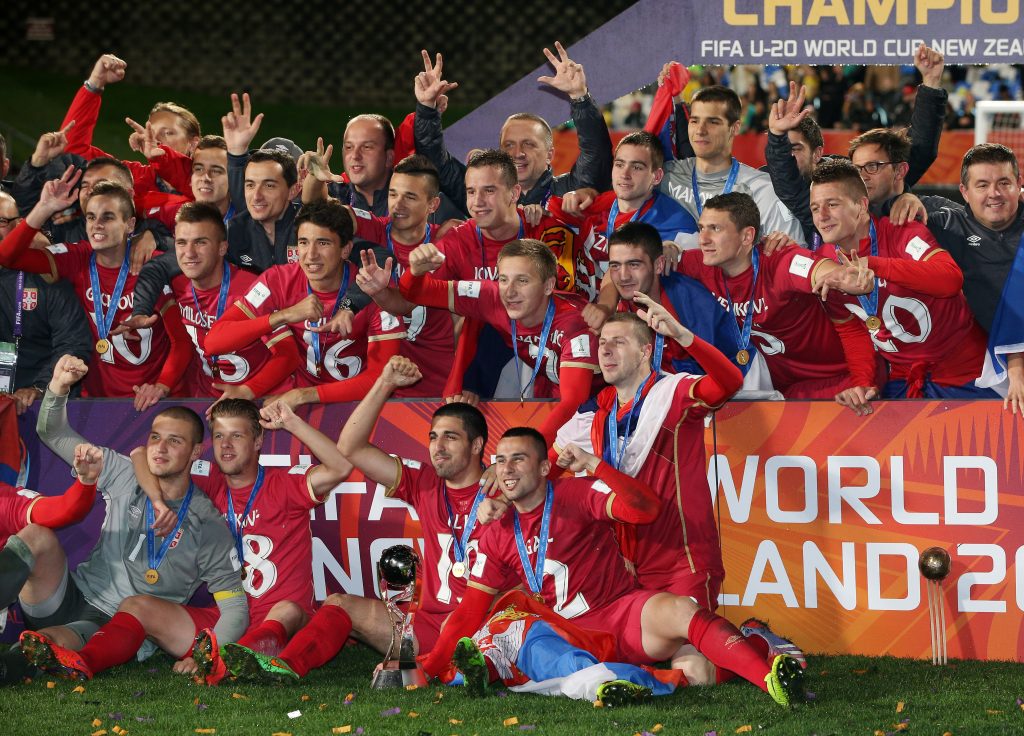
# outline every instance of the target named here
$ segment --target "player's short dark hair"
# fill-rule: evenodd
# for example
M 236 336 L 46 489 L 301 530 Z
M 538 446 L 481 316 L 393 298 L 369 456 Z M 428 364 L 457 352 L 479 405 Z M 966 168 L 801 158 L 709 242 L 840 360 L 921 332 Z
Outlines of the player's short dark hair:
M 182 124 L 189 139 L 201 136 L 201 130 L 199 122 L 195 114 L 183 106 L 173 102 L 157 102 L 149 113 L 150 117 L 155 114 L 162 112 L 167 112 L 173 114 L 178 117 Z
M 755 232 L 754 239 L 755 244 L 760 236 L 760 213 L 756 203 L 749 194 L 738 192 L 730 192 L 710 198 L 704 205 L 704 209 L 710 209 L 728 212 L 730 219 L 739 231 L 752 226 Z
M 814 168 L 811 178 L 811 187 L 816 184 L 839 183 L 843 185 L 852 199 L 857 200 L 868 196 L 865 185 L 856 166 L 848 159 L 837 157 L 823 157 Z
M 482 149 L 471 156 L 467 163 L 467 170 L 475 168 L 493 167 L 498 169 L 504 184 L 511 190 L 518 182 L 515 164 L 510 154 L 497 149 Z
M 724 103 L 726 119 L 731 126 L 740 120 L 742 109 L 740 100 L 736 92 L 726 86 L 714 85 L 699 89 L 693 96 L 690 104 L 691 108 L 696 102 L 711 103 Z
M 548 444 L 543 435 L 536 429 L 532 427 L 518 426 L 520 427 L 511 427 L 504 432 L 501 439 L 519 437 L 525 437 L 532 441 L 538 454 L 539 460 L 546 460 L 548 451 Z
M 630 325 L 639 341 L 641 346 L 654 343 L 654 332 L 646 322 L 633 312 L 615 312 L 606 320 L 602 328 L 610 324 L 623 323 Z
M 960 176 L 961 183 L 966 187 L 969 179 L 969 167 L 978 164 L 1000 164 L 1007 163 L 1011 165 L 1015 180 L 1019 178 L 1019 164 L 1013 151 L 1002 144 L 983 143 L 974 146 L 967 151 L 963 158 Z
M 90 160 L 86 163 L 83 169 L 83 173 L 100 168 L 111 167 L 117 170 L 118 174 L 118 178 L 122 179 L 122 185 L 127 188 L 133 186 L 134 180 L 131 171 L 123 161 L 109 156 L 101 156 Z
M 857 149 L 865 145 L 875 145 L 883 150 L 893 164 L 907 162 L 909 157 L 911 142 L 905 129 L 881 128 L 875 128 L 864 133 L 851 140 L 849 144 L 848 154 L 851 158 Z
M 544 137 L 546 145 L 549 150 L 553 147 L 553 135 L 551 127 L 545 119 L 535 114 L 526 112 L 521 112 L 510 115 L 503 124 L 501 130 L 502 134 L 510 122 L 519 121 L 527 121 L 540 125 L 544 132 Z
M 371 120 L 379 125 L 384 136 L 384 145 L 385 151 L 395 149 L 395 132 L 394 127 L 390 120 L 380 114 L 372 113 L 365 113 L 357 115 L 350 119 L 346 125 L 346 133 L 349 126 L 356 121 L 365 120 Z
M 226 228 L 220 210 L 211 204 L 193 201 L 183 204 L 176 214 L 175 223 L 188 223 L 195 224 L 207 222 L 216 225 L 219 241 L 226 241 Z
M 813 116 L 808 115 L 800 121 L 795 130 L 805 139 L 812 150 L 824 146 L 824 141 L 820 126 Z
M 650 132 L 641 130 L 629 133 L 620 140 L 615 149 L 616 155 L 622 145 L 633 145 L 647 149 L 650 153 L 652 170 L 663 168 L 664 164 L 664 149 L 659 139 Z
M 103 179 L 96 183 L 90 191 L 85 203 L 86 210 L 90 201 L 97 196 L 108 196 L 117 200 L 125 221 L 135 216 L 135 208 L 131 193 L 121 183 L 107 179 Z
M 217 402 L 210 411 L 210 424 L 212 432 L 216 420 L 220 418 L 241 418 L 248 421 L 254 438 L 260 438 L 263 433 L 263 428 L 260 422 L 260 415 L 258 406 L 252 400 L 237 398 L 228 398 Z
M 205 433 L 203 421 L 196 412 L 187 407 L 181 406 L 170 406 L 159 411 L 154 417 L 154 421 L 161 417 L 165 417 L 186 422 L 191 426 L 193 445 L 197 445 L 202 443 Z
M 641 248 L 653 263 L 665 253 L 662 239 L 658 230 L 647 222 L 633 221 L 625 224 L 613 232 L 609 238 L 608 243 L 609 253 L 612 246 L 619 244 L 623 244 Z
M 283 177 L 287 187 L 291 187 L 296 184 L 298 177 L 296 162 L 294 158 L 289 154 L 278 149 L 258 149 L 250 154 L 248 164 L 265 162 L 269 161 L 277 163 L 281 166 Z
M 421 154 L 412 154 L 404 158 L 396 164 L 393 170 L 393 174 L 400 174 L 417 177 L 426 181 L 428 198 L 437 197 L 440 190 L 440 181 L 437 169 L 427 157 Z
M 296 216 L 294 225 L 296 233 L 302 225 L 308 223 L 328 229 L 338 235 L 340 239 L 340 244 L 343 248 L 352 241 L 354 236 L 354 228 L 351 216 L 348 209 L 336 200 L 322 200 L 303 205 Z
M 227 151 L 227 145 L 225 140 L 222 136 L 209 134 L 201 137 L 196 147 L 196 150 L 219 149 Z
M 488 429 L 485 417 L 477 407 L 464 402 L 452 402 L 441 406 L 433 413 L 432 422 L 443 417 L 459 418 L 471 444 L 476 438 L 482 438 L 484 447 L 488 439 Z M 480 453 L 483 454 L 483 446 Z
M 536 266 L 543 281 L 556 277 L 558 264 L 556 256 L 548 246 L 541 241 L 535 239 L 525 238 L 511 241 L 502 247 L 498 255 L 497 262 L 510 257 L 522 257 L 530 259 Z

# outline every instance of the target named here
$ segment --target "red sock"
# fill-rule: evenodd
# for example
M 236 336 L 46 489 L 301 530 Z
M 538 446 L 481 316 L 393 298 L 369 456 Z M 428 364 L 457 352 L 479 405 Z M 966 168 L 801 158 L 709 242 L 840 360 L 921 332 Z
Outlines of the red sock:
M 267 618 L 259 625 L 249 628 L 237 642 L 240 645 L 261 653 L 278 654 L 287 642 L 287 631 L 281 622 Z
M 140 621 L 129 613 L 119 612 L 93 636 L 79 653 L 94 675 L 113 666 L 128 662 L 138 651 L 145 639 L 146 633 Z
M 769 654 L 769 646 L 767 641 L 763 637 L 755 636 L 746 637 L 747 642 L 756 649 L 763 659 L 767 662 Z M 716 684 L 720 684 L 734 679 L 739 676 L 731 670 L 720 667 L 716 667 Z
M 352 622 L 347 612 L 339 606 L 325 604 L 313 617 L 308 624 L 295 635 L 279 656 L 301 677 L 306 675 L 310 670 L 324 665 L 341 651 L 352 629 Z
M 767 687 L 763 678 L 771 671 L 764 658 L 756 646 L 752 645 L 729 621 L 708 611 L 701 609 L 694 613 L 688 629 L 688 637 L 691 643 L 714 664 L 721 669 L 728 669 L 766 691 Z

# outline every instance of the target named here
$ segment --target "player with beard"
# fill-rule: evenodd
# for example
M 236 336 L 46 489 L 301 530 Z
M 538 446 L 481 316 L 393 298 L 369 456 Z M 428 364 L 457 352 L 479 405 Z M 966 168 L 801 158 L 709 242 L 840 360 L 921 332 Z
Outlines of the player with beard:
M 0 244 L 0 265 L 64 279 L 71 283 L 87 314 L 93 315 L 90 325 L 95 343 L 93 366 L 84 383 L 83 394 L 92 397 L 135 397 L 135 408 L 140 411 L 169 395 L 178 385 L 192 357 L 187 335 L 169 297 L 164 297 L 156 307 L 161 319 L 151 327 L 141 328 L 128 335 L 112 335 L 113 326 L 131 314 L 136 277 L 129 272 L 135 214 L 130 194 L 121 186 L 112 182 L 99 182 L 92 187 L 85 206 L 88 241 L 52 245 L 46 251 L 29 250 L 33 237 L 52 215 L 68 207 L 76 199 L 74 188 L 80 175 L 70 167 L 60 179 L 48 182 L 38 203 L 19 225 Z M 93 298 L 98 290 L 102 299 Z
M 313 402 L 323 403 L 355 400 L 365 394 L 391 356 L 398 354 L 405 331 L 400 319 L 372 305 L 359 311 L 353 321 L 352 331 L 343 338 L 338 333 L 320 330 L 341 308 L 356 270 L 347 260 L 352 248 L 353 226 L 349 212 L 337 201 L 306 204 L 296 218 L 298 238 L 298 262 L 274 266 L 260 276 L 245 295 L 228 308 L 209 332 L 206 342 L 206 350 L 219 354 L 239 349 L 285 325 L 289 327 L 296 344 L 305 351 L 304 369 L 297 372 L 296 387 L 280 397 L 292 407 Z
M 468 572 L 476 561 L 476 547 L 482 528 L 476 525 L 476 507 L 483 469 L 482 456 L 487 437 L 486 420 L 477 408 L 458 402 L 446 404 L 433 413 L 429 438 L 429 464 L 390 455 L 371 442 L 372 431 L 388 399 L 399 389 L 421 379 L 419 368 L 405 357 L 393 356 L 378 379 L 350 416 L 337 443 L 344 456 L 366 476 L 367 482 L 383 484 L 387 496 L 404 501 L 414 508 L 422 526 L 424 540 L 423 561 L 418 573 L 422 580 L 422 594 L 413 619 L 414 648 L 421 653 L 433 648 L 442 624 L 464 594 Z M 382 600 L 345 594 L 331 594 L 307 626 L 300 630 L 276 658 L 250 652 L 249 657 L 271 679 L 295 679 L 326 663 L 339 653 L 350 634 L 382 653 L 388 650 L 392 637 L 392 624 Z M 231 646 L 241 656 L 245 655 L 238 646 Z

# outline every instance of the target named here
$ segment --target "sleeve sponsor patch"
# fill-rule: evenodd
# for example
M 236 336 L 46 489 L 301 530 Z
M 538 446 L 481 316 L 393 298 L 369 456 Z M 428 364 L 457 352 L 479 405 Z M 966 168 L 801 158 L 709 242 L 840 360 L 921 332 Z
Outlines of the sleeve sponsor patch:
M 62 243 L 50 244 L 46 249 L 51 253 L 54 254 L 63 254 L 68 252 L 67 244 Z
M 393 315 L 387 312 L 383 311 L 380 313 L 381 319 L 381 323 L 383 331 L 390 331 L 396 329 L 399 325 L 399 320 Z
M 919 260 L 928 251 L 931 246 L 919 236 L 915 236 L 906 244 L 906 252 L 915 260 Z
M 481 289 L 479 281 L 459 281 L 457 284 L 457 292 L 459 296 L 469 298 L 479 298 Z
M 574 338 L 570 341 L 570 348 L 572 357 L 577 358 L 587 358 L 591 357 L 590 342 L 590 338 L 585 335 L 581 335 Z
M 372 214 L 369 212 L 363 209 L 353 207 L 352 209 L 356 216 L 363 219 L 368 220 L 372 220 Z
M 813 265 L 814 261 L 809 257 L 801 255 L 796 255 L 792 260 L 789 269 L 790 273 L 799 276 L 803 278 L 807 278 Z
M 192 463 L 191 472 L 192 475 L 207 477 L 210 475 L 211 469 L 211 465 L 209 461 L 200 459 Z
M 596 492 L 604 495 L 608 495 L 612 493 L 611 487 L 607 485 L 603 480 L 597 480 L 592 483 L 592 490 Z
M 422 466 L 422 462 L 406 458 L 400 458 L 401 463 L 405 466 L 412 469 L 420 469 Z
M 33 499 L 41 495 L 36 491 L 24 488 L 18 488 L 16 492 L 17 495 L 28 499 Z
M 471 576 L 478 578 L 482 576 L 487 562 L 487 556 L 478 550 L 477 551 L 474 563 L 471 569 Z
M 295 465 L 289 469 L 289 474 L 293 474 L 304 475 L 312 465 L 308 463 Z
M 250 303 L 255 308 L 259 308 L 266 300 L 270 295 L 270 291 L 269 287 L 262 283 L 256 282 L 245 296 L 246 301 Z

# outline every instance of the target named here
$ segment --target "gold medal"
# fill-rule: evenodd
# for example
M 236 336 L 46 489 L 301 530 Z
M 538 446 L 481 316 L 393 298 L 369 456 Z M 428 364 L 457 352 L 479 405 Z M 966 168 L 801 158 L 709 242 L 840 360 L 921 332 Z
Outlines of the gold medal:
M 466 571 L 466 565 L 460 561 L 456 561 L 452 567 L 452 572 L 456 577 L 461 578 L 465 577 Z
M 882 325 L 882 321 L 876 315 L 870 315 L 866 320 L 866 325 L 868 329 L 873 331 L 880 329 Z
M 159 580 L 159 574 L 157 570 L 153 568 L 149 568 L 146 572 L 144 576 L 145 582 L 150 585 L 155 585 Z
M 110 342 L 104 338 L 100 338 L 95 344 L 95 348 L 97 353 L 102 355 L 108 352 L 110 348 Z
M 743 349 L 738 352 L 736 356 L 736 360 L 739 365 L 747 365 L 750 360 L 750 355 L 748 351 Z

